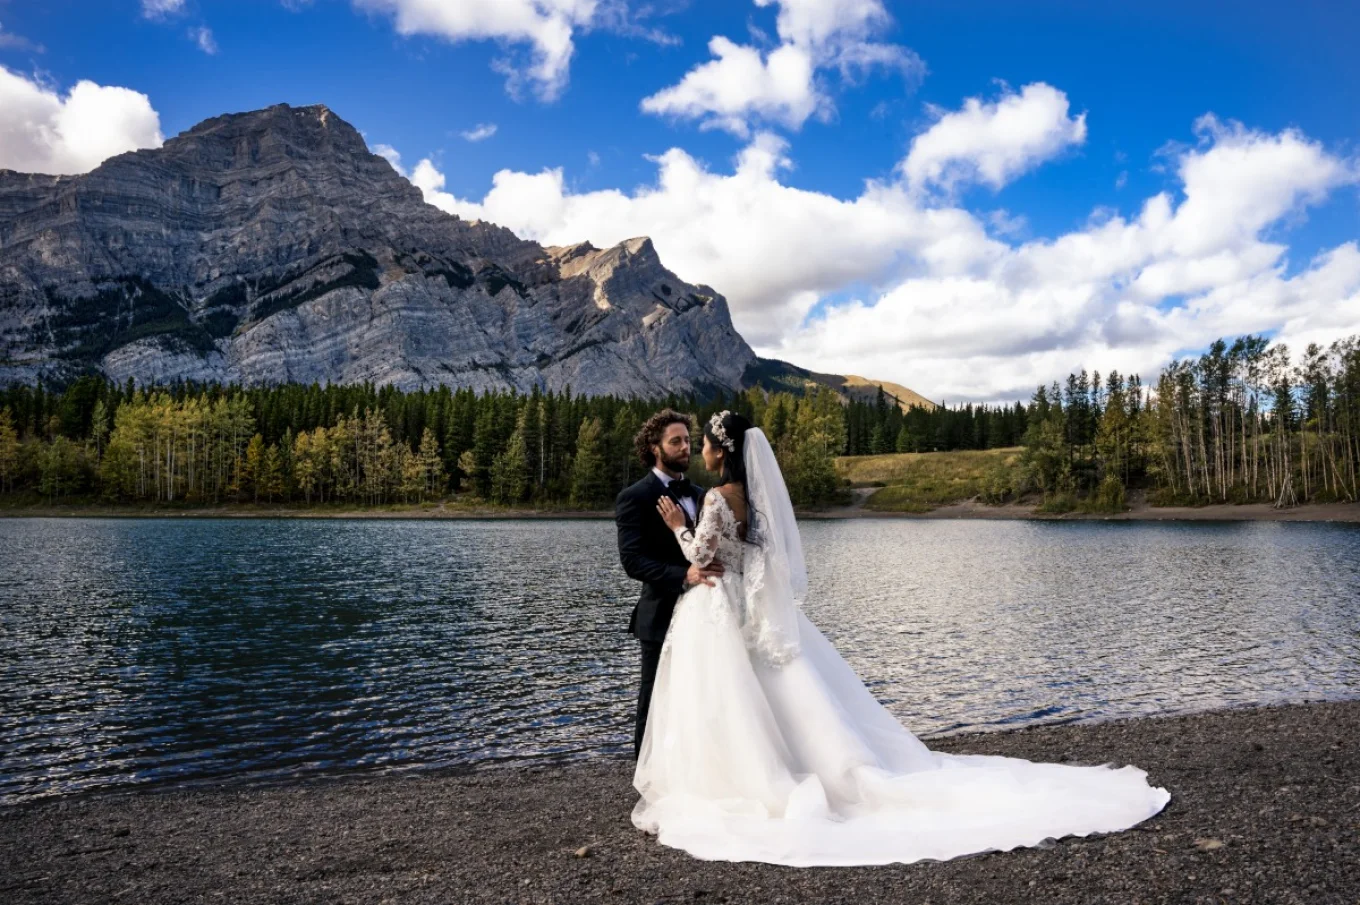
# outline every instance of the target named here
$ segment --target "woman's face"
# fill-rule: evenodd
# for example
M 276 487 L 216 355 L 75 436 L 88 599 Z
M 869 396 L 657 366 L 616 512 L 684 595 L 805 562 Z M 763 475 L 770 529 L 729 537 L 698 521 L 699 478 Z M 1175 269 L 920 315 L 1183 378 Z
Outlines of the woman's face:
M 714 443 L 710 437 L 705 433 L 702 454 L 706 470 L 714 474 L 721 475 L 723 458 L 725 451 L 722 447 Z

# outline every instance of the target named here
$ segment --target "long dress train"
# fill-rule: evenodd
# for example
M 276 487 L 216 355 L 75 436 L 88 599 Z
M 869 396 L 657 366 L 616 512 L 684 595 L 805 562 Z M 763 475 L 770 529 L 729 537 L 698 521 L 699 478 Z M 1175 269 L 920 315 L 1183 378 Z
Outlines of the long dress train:
M 711 491 L 694 533 L 677 533 L 691 561 L 705 564 L 717 558 L 728 570 L 717 586 L 697 585 L 680 598 L 663 647 L 634 784 L 641 796 L 631 816 L 636 827 L 658 835 L 660 842 L 708 860 L 755 861 L 796 866 L 877 864 L 951 858 L 971 853 L 1036 845 L 1046 838 L 1124 830 L 1160 812 L 1171 796 L 1163 789 L 1150 786 L 1140 768 L 1049 764 L 997 756 L 953 755 L 931 751 L 881 705 L 818 629 L 797 609 L 797 653 L 787 659 L 763 656 L 742 627 L 749 616 L 743 588 L 743 568 L 749 546 L 741 540 L 734 514 L 720 493 Z

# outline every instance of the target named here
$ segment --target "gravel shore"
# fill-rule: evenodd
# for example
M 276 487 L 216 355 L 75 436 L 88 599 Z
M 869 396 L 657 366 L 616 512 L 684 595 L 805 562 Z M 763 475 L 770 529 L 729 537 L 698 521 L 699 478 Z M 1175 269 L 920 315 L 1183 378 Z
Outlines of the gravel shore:
M 631 762 L 616 760 L 548 767 L 347 777 L 290 783 L 89 795 L 0 808 L 0 901 L 8 903 L 172 903 L 218 901 L 237 903 L 579 903 L 980 903 L 1308 903 L 1360 903 L 1360 700 L 1219 711 L 1195 715 L 1040 728 L 934 740 L 933 749 L 1076 763 L 1134 763 L 1173 795 L 1165 812 L 1127 833 L 1060 840 L 1042 848 L 888 867 L 805 869 L 694 860 L 632 829 Z

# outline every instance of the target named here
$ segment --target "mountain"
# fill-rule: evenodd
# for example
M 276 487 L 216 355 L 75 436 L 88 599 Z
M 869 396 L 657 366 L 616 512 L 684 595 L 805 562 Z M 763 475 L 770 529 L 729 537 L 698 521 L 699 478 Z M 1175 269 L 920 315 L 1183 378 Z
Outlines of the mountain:
M 802 393 L 811 387 L 822 386 L 832 389 L 846 399 L 871 402 L 876 401 L 880 389 L 884 392 L 889 402 L 897 405 L 903 410 L 915 407 L 934 409 L 937 405 L 914 391 L 894 383 L 874 380 L 852 375 L 845 376 L 813 372 L 780 360 L 758 358 L 747 369 L 743 380 L 749 385 L 758 385 L 770 390 Z
M 726 300 L 710 287 L 685 283 L 663 266 L 650 239 L 635 238 L 603 250 L 587 244 L 545 247 L 492 224 L 461 219 L 425 203 L 422 194 L 385 159 L 370 152 L 360 133 L 324 106 L 278 106 L 208 119 L 155 149 L 119 154 L 84 176 L 47 176 L 0 170 L 0 383 L 61 383 L 89 371 L 145 383 L 182 379 L 250 384 L 370 381 L 409 389 L 447 384 L 485 390 L 573 389 L 583 394 L 651 397 L 736 391 L 754 385 L 801 392 L 814 383 L 831 387 L 847 398 L 871 398 L 879 385 L 860 378 L 815 374 L 785 363 L 759 359 L 734 328 Z M 903 404 L 931 404 L 905 388 L 881 385 Z
M 574 388 L 586 393 L 652 396 L 738 389 L 754 353 L 733 327 L 726 300 L 710 288 L 686 283 L 664 268 L 650 240 L 640 237 L 601 251 L 587 244 L 545 248 L 491 224 L 460 219 L 435 208 L 383 158 L 370 153 L 360 133 L 325 107 L 278 107 L 209 119 L 155 149 L 121 154 L 86 175 L 54 177 L 0 171 L 0 382 L 64 379 L 94 369 L 116 380 L 163 381 L 178 378 L 247 383 L 375 381 L 407 389 L 444 383 L 486 389 Z

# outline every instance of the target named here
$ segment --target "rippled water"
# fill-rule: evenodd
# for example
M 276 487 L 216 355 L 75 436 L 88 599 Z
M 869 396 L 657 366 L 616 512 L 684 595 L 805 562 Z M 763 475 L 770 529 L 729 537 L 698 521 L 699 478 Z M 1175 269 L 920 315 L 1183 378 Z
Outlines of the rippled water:
M 0 802 L 131 783 L 270 777 L 367 767 L 421 767 L 513 759 L 619 754 L 630 751 L 637 646 L 624 632 L 636 589 L 617 565 L 612 524 L 596 521 L 0 519 Z M 890 709 L 920 734 L 1181 711 L 1249 703 L 1360 696 L 1360 529 L 1346 525 L 866 521 L 804 523 L 812 588 L 807 610 Z

